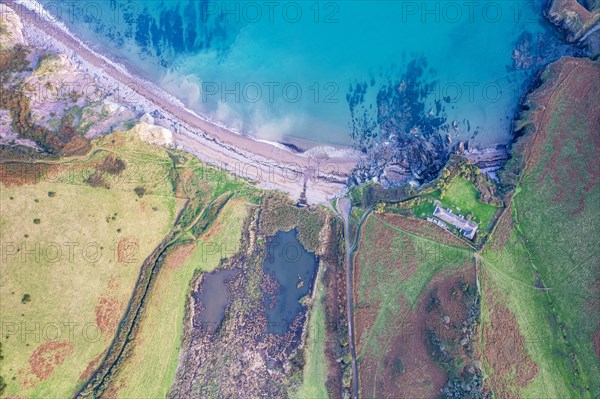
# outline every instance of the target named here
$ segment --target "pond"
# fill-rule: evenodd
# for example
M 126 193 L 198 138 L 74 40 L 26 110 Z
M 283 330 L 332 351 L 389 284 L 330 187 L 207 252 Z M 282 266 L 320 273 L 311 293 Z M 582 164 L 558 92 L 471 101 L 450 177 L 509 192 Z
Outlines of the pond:
M 306 250 L 297 237 L 297 230 L 293 229 L 287 232 L 281 231 L 267 240 L 267 256 L 264 262 L 263 268 L 268 285 L 271 289 L 264 290 L 264 299 L 269 327 L 269 331 L 279 335 L 286 333 L 289 327 L 297 316 L 305 309 L 301 302 L 302 298 L 310 294 L 317 270 L 318 258 L 315 254 Z
M 200 285 L 193 295 L 196 309 L 201 302 L 202 306 L 201 311 L 194 316 L 194 327 L 201 327 L 211 333 L 215 332 L 225 316 L 225 310 L 231 297 L 227 285 L 227 283 L 237 276 L 240 271 L 239 269 L 224 269 L 205 274 Z

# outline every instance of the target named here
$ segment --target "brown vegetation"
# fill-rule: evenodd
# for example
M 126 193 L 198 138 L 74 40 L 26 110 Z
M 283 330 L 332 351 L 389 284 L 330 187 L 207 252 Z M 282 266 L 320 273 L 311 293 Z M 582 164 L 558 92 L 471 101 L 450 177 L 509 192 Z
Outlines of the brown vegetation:
M 1 183 L 8 187 L 25 185 L 28 184 L 36 184 L 41 180 L 52 167 L 51 165 L 39 164 L 15 163 L 2 163 L 0 166 L 0 183 Z
M 124 309 L 124 305 L 114 298 L 108 297 L 101 297 L 95 309 L 96 319 L 96 324 L 101 333 L 107 337 L 111 337 L 115 332 Z
M 58 366 L 64 362 L 65 358 L 73 352 L 74 348 L 73 343 L 65 341 L 53 341 L 42 344 L 33 352 L 29 358 L 29 363 L 31 368 L 31 372 L 40 380 L 44 381 L 52 374 L 56 366 Z
M 518 398 L 519 387 L 525 387 L 533 380 L 537 373 L 537 366 L 528 354 L 525 345 L 524 338 L 521 334 L 515 317 L 510 310 L 497 299 L 501 293 L 497 291 L 488 289 L 485 296 L 490 308 L 490 323 L 482 326 L 483 334 L 486 345 L 481 356 L 494 372 L 490 375 L 487 381 L 498 398 Z
M 117 247 L 116 256 L 116 261 L 125 265 L 136 262 L 137 261 L 136 256 L 138 252 L 139 248 L 139 239 L 135 237 L 124 237 L 119 240 Z
M 110 186 L 104 179 L 101 172 L 97 171 L 96 171 L 84 181 L 92 187 L 97 188 L 103 187 L 110 190 Z
M 278 230 L 288 231 L 293 228 L 297 228 L 299 241 L 304 245 L 306 249 L 319 255 L 328 243 L 324 243 L 320 236 L 322 229 L 322 221 L 327 217 L 325 211 L 319 208 L 311 208 L 310 212 L 297 207 L 292 204 L 287 197 L 277 193 L 270 193 L 264 197 L 260 207 L 263 211 L 260 228 L 263 233 L 267 236 L 274 235 Z
M 596 332 L 593 340 L 595 352 L 598 358 L 600 359 L 600 327 Z
M 97 167 L 97 169 L 103 172 L 114 175 L 118 175 L 126 169 L 126 165 L 124 161 L 115 155 L 111 153 L 102 160 Z
M 417 308 L 412 312 L 402 298 L 398 298 L 404 309 L 397 319 L 397 329 L 391 333 L 387 342 L 380 342 L 388 349 L 383 360 L 366 356 L 359 365 L 361 389 L 364 397 L 399 398 L 437 398 L 449 378 L 459 378 L 464 374 L 476 375 L 476 369 L 472 367 L 471 357 L 473 349 L 472 340 L 474 333 L 473 316 L 475 275 L 471 264 L 468 264 L 452 275 L 447 277 L 436 276 L 419 299 Z M 357 326 L 357 341 L 361 341 L 361 336 L 375 321 L 376 309 L 359 309 L 356 314 Z M 464 365 L 464 369 L 457 367 L 458 363 Z
M 166 269 L 170 270 L 174 270 L 180 267 L 184 263 L 194 250 L 196 246 L 195 242 L 190 244 L 183 244 L 178 246 L 173 250 L 168 253 L 165 264 Z
M 115 384 L 111 384 L 109 388 L 104 392 L 103 397 L 107 399 L 118 399 L 119 397 L 119 393 L 122 389 L 126 387 L 126 385 L 124 382 L 120 381 L 119 383 Z
M 102 352 L 97 355 L 94 359 L 89 362 L 86 368 L 81 374 L 79 377 L 79 381 L 81 382 L 86 381 L 91 377 L 93 372 L 100 362 L 105 353 L 106 352 Z
M 523 114 L 521 120 L 516 124 L 519 130 L 530 128 L 535 129 L 535 135 L 530 136 L 530 140 L 521 140 L 517 143 L 519 147 L 525 146 L 525 150 L 517 148 L 516 152 L 520 154 L 524 152 L 524 157 L 527 161 L 526 169 L 546 162 L 547 149 L 535 143 L 551 143 L 554 149 L 553 153 L 559 153 L 570 132 L 569 120 L 560 120 L 563 133 L 550 140 L 551 130 L 546 128 L 554 124 L 552 110 L 561 109 L 562 115 L 589 115 L 585 119 L 578 122 L 593 124 L 586 130 L 590 135 L 582 140 L 577 150 L 597 154 L 600 149 L 600 139 L 597 134 L 600 128 L 600 111 L 594 99 L 594 95 L 599 91 L 597 77 L 600 72 L 600 65 L 588 60 L 565 57 L 549 66 L 544 73 L 544 80 L 540 87 L 527 97 L 526 108 L 532 110 Z M 559 183 L 568 183 L 568 173 L 556 176 L 556 172 L 567 164 L 561 163 L 559 157 L 554 157 L 547 171 L 546 176 L 551 176 Z M 598 175 L 598 167 L 597 162 L 591 172 L 597 176 L 592 180 L 597 181 Z M 593 159 L 595 158 L 581 155 L 580 159 Z M 579 174 L 579 179 L 586 179 L 585 175 Z M 585 97 L 591 101 L 582 101 Z

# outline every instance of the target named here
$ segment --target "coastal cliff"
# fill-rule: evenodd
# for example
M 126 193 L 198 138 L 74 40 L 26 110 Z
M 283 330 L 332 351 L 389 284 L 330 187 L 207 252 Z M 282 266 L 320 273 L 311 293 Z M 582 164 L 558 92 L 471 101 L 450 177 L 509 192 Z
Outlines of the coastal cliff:
M 593 107 L 590 103 L 579 100 L 579 96 L 594 90 L 600 71 L 600 64 L 589 59 L 581 58 L 564 57 L 548 66 L 540 72 L 536 84 L 522 101 L 519 113 L 515 118 L 514 131 L 515 138 L 511 147 L 511 159 L 503 170 L 499 172 L 502 182 L 509 190 L 515 187 L 518 176 L 525 167 L 528 159 L 538 157 L 540 151 L 535 142 L 544 134 L 553 114 L 558 106 L 555 99 L 560 95 L 567 95 L 573 98 L 573 114 L 580 114 L 593 112 L 585 118 L 598 123 L 598 107 Z M 574 75 L 583 75 L 583 79 L 573 79 Z
M 597 157 L 600 150 L 600 108 L 598 102 L 600 63 L 584 58 L 565 57 L 546 67 L 539 75 L 536 86 L 524 97 L 515 124 L 515 140 L 512 146 L 512 158 L 500 174 L 508 204 L 491 234 L 491 238 L 481 254 L 482 315 L 495 313 L 490 322 L 482 318 L 483 356 L 488 385 L 496 397 L 598 397 L 600 356 L 598 306 L 600 273 L 598 263 L 597 237 L 600 224 L 598 217 L 598 194 L 600 167 Z M 513 320 L 523 314 L 539 315 L 539 319 L 518 327 Z M 497 326 L 508 328 L 512 323 L 514 334 L 500 334 Z M 526 282 L 525 290 L 512 283 L 513 279 Z M 500 278 L 496 275 L 496 267 L 503 272 Z M 515 343 L 525 349 L 514 351 Z M 498 259 L 495 267 L 485 267 Z

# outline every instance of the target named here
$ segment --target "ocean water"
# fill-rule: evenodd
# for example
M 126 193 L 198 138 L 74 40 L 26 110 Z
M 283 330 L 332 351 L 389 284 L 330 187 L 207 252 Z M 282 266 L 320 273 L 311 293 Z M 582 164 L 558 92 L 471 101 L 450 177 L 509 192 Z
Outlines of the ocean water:
M 472 139 L 484 145 L 506 142 L 510 137 L 510 123 L 524 86 L 542 61 L 522 70 L 514 68 L 512 56 L 518 41 L 528 34 L 533 52 L 541 53 L 538 38 L 554 35 L 541 16 L 541 0 L 499 1 L 353 1 L 218 1 L 172 0 L 136 1 L 121 0 L 72 2 L 47 0 L 41 2 L 74 33 L 123 62 L 135 66 L 143 75 L 183 101 L 191 109 L 243 133 L 269 140 L 301 139 L 321 143 L 351 145 L 353 137 L 371 123 L 370 129 L 381 135 L 390 134 L 380 128 L 378 118 L 385 103 L 385 92 L 402 89 L 407 71 L 418 60 L 418 76 L 407 84 L 418 84 L 420 106 L 413 111 L 434 114 L 442 106 L 453 138 L 460 140 Z

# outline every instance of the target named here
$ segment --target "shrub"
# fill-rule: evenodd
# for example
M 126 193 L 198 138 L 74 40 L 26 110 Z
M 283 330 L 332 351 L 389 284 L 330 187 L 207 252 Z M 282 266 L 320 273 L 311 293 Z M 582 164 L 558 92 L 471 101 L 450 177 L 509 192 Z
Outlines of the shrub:
M 144 187 L 141 187 L 139 186 L 135 188 L 134 191 L 139 198 L 141 198 L 145 195 L 146 191 Z
M 427 305 L 427 311 L 430 312 L 434 309 L 440 305 L 440 301 L 435 294 L 434 294 L 430 296 L 429 301 Z
M 123 124 L 123 130 L 130 130 L 136 125 L 136 121 L 128 121 Z
M 108 173 L 113 175 L 117 175 L 121 173 L 126 167 L 125 162 L 121 159 L 117 157 L 112 154 L 108 155 L 102 163 L 98 168 L 100 170 Z
M 107 183 L 104 180 L 101 173 L 102 172 L 96 171 L 86 179 L 86 183 L 93 187 L 102 187 L 109 188 Z
M 3 377 L 1 375 L 0 377 L 0 395 L 4 395 L 3 394 L 7 385 L 4 381 Z
M 394 360 L 392 366 L 392 370 L 395 375 L 398 375 L 404 372 L 404 366 L 402 360 L 398 357 L 395 359 Z

